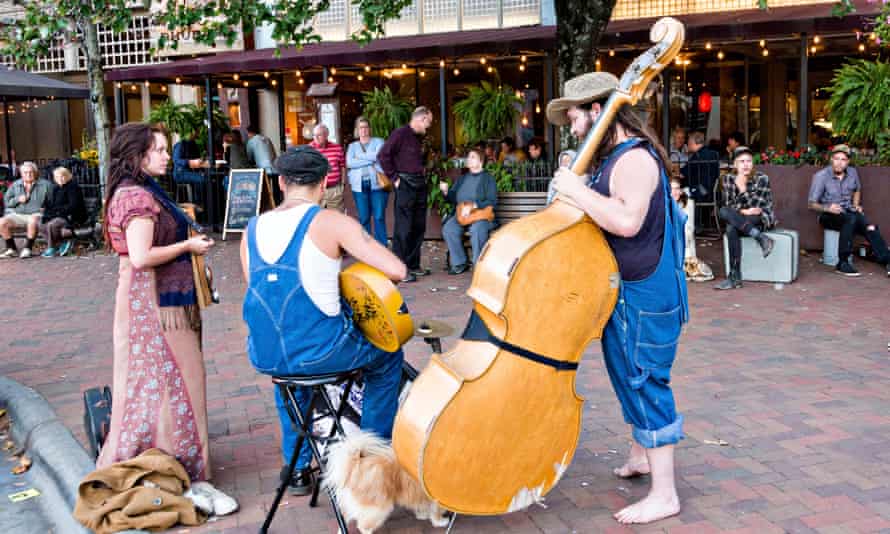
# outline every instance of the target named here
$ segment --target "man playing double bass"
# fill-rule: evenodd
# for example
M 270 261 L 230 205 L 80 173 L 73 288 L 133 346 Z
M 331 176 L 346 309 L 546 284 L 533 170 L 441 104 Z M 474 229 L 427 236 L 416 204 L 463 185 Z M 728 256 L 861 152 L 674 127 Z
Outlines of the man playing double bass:
M 682 325 L 688 318 L 684 265 L 684 217 L 671 198 L 667 172 L 669 158 L 655 136 L 627 104 L 620 108 L 597 149 L 591 176 L 578 176 L 565 167 L 556 171 L 552 186 L 561 198 L 577 205 L 601 227 L 618 263 L 621 279 L 618 301 L 601 339 L 606 368 L 626 421 L 632 428 L 633 443 L 628 460 L 613 472 L 621 478 L 652 473 L 652 484 L 647 497 L 615 513 L 614 517 L 621 523 L 648 523 L 677 514 L 681 510 L 674 479 L 674 447 L 683 436 L 682 428 L 683 418 L 677 411 L 669 382 Z M 548 120 L 557 125 L 571 124 L 571 133 L 582 140 L 592 128 L 619 80 L 609 73 L 597 72 L 578 76 L 565 83 L 564 97 L 550 102 L 547 108 Z

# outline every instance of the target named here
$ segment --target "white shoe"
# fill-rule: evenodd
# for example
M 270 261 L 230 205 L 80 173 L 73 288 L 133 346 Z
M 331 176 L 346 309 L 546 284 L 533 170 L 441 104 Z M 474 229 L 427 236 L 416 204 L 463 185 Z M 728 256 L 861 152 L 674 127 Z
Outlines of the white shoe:
M 193 505 L 203 513 L 209 516 L 213 514 L 213 503 L 211 498 L 207 495 L 197 493 L 192 487 L 183 494 L 184 497 L 192 501 Z
M 224 516 L 232 513 L 238 510 L 238 504 L 236 500 L 222 492 L 218 490 L 208 482 L 196 482 L 191 485 L 190 491 L 198 495 L 206 497 L 211 500 L 213 509 L 212 508 L 213 515 L 220 516 Z
M 0 253 L 0 258 L 4 259 L 13 258 L 17 256 L 17 252 L 16 250 L 11 248 L 7 248 L 4 252 Z
M 19 255 L 19 258 L 28 258 L 32 256 L 32 252 L 31 249 L 26 247 L 22 249 Z

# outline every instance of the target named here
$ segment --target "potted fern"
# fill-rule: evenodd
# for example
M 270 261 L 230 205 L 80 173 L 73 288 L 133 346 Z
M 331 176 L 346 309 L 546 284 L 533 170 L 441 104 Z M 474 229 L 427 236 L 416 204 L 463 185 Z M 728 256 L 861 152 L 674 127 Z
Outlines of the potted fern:
M 829 90 L 831 94 L 828 106 L 828 110 L 835 132 L 844 134 L 851 144 L 874 147 L 879 144 L 879 137 L 890 130 L 890 64 L 879 60 L 853 59 L 837 70 Z
M 519 105 L 522 101 L 515 93 L 514 89 L 507 85 L 498 86 L 486 81 L 481 81 L 480 85 L 471 87 L 462 93 L 463 98 L 454 105 L 454 114 L 461 123 L 466 141 L 471 145 L 487 139 L 501 137 L 508 129 L 513 127 L 519 112 Z
M 364 113 L 370 122 L 372 130 L 372 135 L 386 139 L 394 129 L 407 124 L 413 109 L 411 102 L 392 92 L 388 86 L 382 90 L 375 88 L 370 91 L 362 92 L 364 103 Z
M 154 107 L 145 122 L 162 125 L 169 133 L 177 135 L 181 138 L 185 138 L 196 133 L 195 141 L 201 150 L 205 150 L 207 139 L 207 129 L 205 121 L 206 113 L 206 107 L 192 104 L 178 105 L 167 99 L 167 101 Z M 213 124 L 214 132 L 218 134 L 228 132 L 230 129 L 226 115 L 217 108 L 213 108 Z

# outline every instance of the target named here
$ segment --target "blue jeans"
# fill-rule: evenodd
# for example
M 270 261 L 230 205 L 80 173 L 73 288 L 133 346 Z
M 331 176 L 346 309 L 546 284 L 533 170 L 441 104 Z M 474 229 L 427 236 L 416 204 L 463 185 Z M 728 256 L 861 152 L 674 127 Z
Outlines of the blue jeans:
M 385 439 L 390 439 L 395 416 L 398 406 L 398 397 L 404 357 L 401 349 L 394 353 L 387 353 L 373 346 L 349 319 L 348 325 L 332 350 L 322 357 L 307 361 L 293 360 L 284 363 L 283 368 L 277 369 L 275 375 L 307 375 L 340 372 L 359 368 L 363 369 L 364 391 L 361 428 L 373 432 Z M 289 463 L 298 437 L 278 388 L 275 388 L 276 405 L 282 430 L 282 450 L 285 466 Z M 297 461 L 297 469 L 308 467 L 312 458 L 310 445 L 304 440 Z M 307 413 L 310 389 L 301 387 L 295 393 L 302 412 Z
M 467 263 L 467 258 L 463 243 L 463 235 L 465 227 L 460 224 L 455 216 L 450 216 L 443 226 L 442 233 L 448 247 L 451 267 L 455 267 Z M 473 263 L 476 263 L 493 227 L 493 223 L 486 220 L 473 222 L 469 227 L 470 240 L 473 256 Z
M 632 434 L 635 441 L 645 448 L 655 448 L 676 443 L 684 437 L 682 429 L 683 417 L 676 412 L 675 402 L 670 385 L 670 372 L 676 355 L 677 345 L 681 331 L 681 305 L 666 311 L 652 312 L 634 309 L 626 300 L 623 286 L 619 294 L 619 300 L 602 336 L 602 345 L 605 363 L 612 386 L 620 402 L 625 422 L 632 426 Z
M 368 233 L 384 246 L 387 246 L 387 232 L 385 218 L 385 212 L 389 193 L 382 190 L 371 190 L 369 182 L 363 182 L 362 192 L 353 191 L 353 195 L 358 215 L 359 221 Z M 373 218 L 373 233 L 372 231 L 371 222 Z

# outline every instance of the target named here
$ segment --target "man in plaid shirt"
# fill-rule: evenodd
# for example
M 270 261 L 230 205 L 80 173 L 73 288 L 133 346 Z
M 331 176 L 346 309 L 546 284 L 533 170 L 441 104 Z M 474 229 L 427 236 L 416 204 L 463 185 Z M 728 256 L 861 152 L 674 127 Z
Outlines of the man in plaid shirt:
M 763 232 L 775 226 L 776 220 L 773 211 L 772 195 L 768 177 L 761 172 L 754 172 L 752 151 L 747 147 L 739 147 L 734 151 L 733 158 L 734 172 L 723 176 L 723 205 L 718 214 L 726 223 L 726 232 L 728 243 L 730 262 L 730 274 L 728 278 L 714 287 L 723 290 L 742 288 L 740 267 L 741 263 L 741 235 L 747 235 L 755 239 L 760 246 L 764 257 L 770 255 L 775 242 Z

